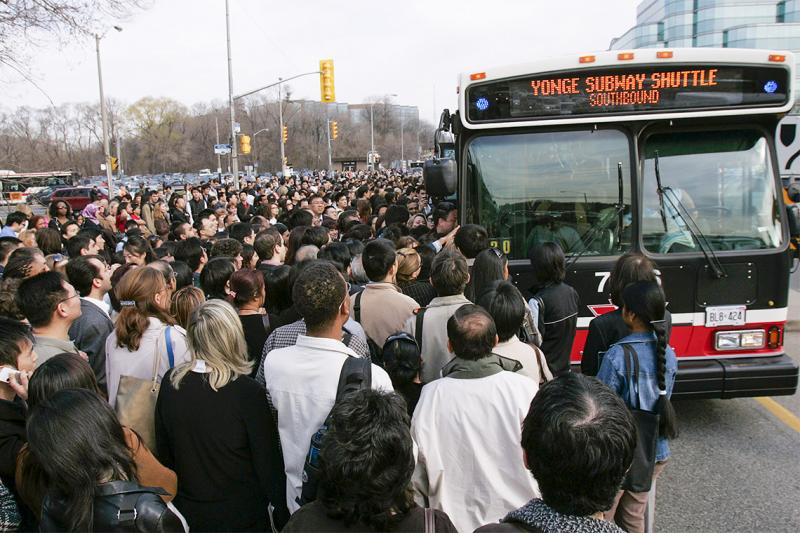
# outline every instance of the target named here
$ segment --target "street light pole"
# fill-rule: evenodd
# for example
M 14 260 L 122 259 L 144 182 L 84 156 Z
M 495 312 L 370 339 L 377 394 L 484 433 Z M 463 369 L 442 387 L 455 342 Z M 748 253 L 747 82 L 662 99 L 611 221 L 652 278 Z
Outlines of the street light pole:
M 108 121 L 106 103 L 104 93 L 100 52 L 100 40 L 101 38 L 99 34 L 95 34 L 97 63 L 101 112 L 104 157 L 109 195 L 109 199 L 113 198 L 114 194 L 113 183 L 113 175 L 111 165 L 110 144 L 108 132 Z
M 331 174 L 333 169 L 332 168 L 332 155 L 331 132 L 331 123 L 330 119 L 326 119 L 327 140 L 328 146 L 328 173 Z
M 259 161 L 258 154 L 255 148 L 255 139 L 258 134 L 266 132 L 270 132 L 268 128 L 264 128 L 254 133 L 251 138 L 252 140 L 253 148 L 252 150 L 254 154 L 255 152 L 256 157 L 256 161 L 255 165 L 257 169 L 259 166 Z
M 239 192 L 240 186 L 238 172 L 238 150 L 235 123 L 235 105 L 233 89 L 232 62 L 230 27 L 229 0 L 226 0 L 225 4 L 226 12 L 227 51 L 228 69 L 229 100 L 230 112 L 231 148 L 231 164 L 233 177 L 235 184 L 235 189 Z
M 285 177 L 287 168 L 286 164 L 285 155 L 285 145 L 283 137 L 284 128 L 282 108 L 282 78 L 279 78 L 279 82 L 278 87 L 279 91 L 278 102 L 279 111 L 280 145 L 281 167 L 283 176 Z
M 404 154 L 404 113 L 401 109 L 400 126 L 401 148 L 401 161 L 405 161 Z

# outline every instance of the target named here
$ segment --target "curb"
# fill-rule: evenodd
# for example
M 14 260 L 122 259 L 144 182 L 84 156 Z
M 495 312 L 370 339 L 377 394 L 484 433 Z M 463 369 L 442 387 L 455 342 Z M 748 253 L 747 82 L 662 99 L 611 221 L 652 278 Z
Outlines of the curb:
M 787 321 L 786 324 L 785 331 L 795 332 L 796 331 L 800 331 L 800 320 L 790 320 L 792 321 Z

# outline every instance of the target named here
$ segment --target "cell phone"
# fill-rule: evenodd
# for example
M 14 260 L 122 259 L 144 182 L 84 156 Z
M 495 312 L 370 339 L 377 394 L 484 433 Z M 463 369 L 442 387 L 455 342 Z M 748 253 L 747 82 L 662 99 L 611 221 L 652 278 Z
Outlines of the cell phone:
M 20 373 L 19 371 L 13 368 L 9 367 L 2 367 L 0 370 L 0 382 L 9 383 L 11 376 L 15 375 L 19 375 Z

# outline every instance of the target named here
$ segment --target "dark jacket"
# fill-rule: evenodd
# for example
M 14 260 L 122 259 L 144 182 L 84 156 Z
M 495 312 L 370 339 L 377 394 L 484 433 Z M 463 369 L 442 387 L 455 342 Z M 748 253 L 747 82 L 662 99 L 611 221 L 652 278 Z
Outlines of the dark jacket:
M 188 203 L 189 209 L 191 210 L 192 216 L 196 219 L 200 212 L 207 208 L 207 203 L 205 199 L 201 198 L 201 200 L 197 201 L 192 198 Z
M 595 318 L 589 323 L 588 334 L 581 360 L 581 372 L 585 375 L 596 376 L 601 365 L 603 356 L 608 349 L 614 344 L 631 333 L 623 318 L 621 308 Z M 669 343 L 671 331 L 671 314 L 667 311 L 664 318 L 666 322 L 666 338 Z
M 69 336 L 77 348 L 85 352 L 89 359 L 89 364 L 93 369 L 99 385 L 104 388 L 106 383 L 105 366 L 106 355 L 105 350 L 105 343 L 108 336 L 113 331 L 114 325 L 109 316 L 105 313 L 94 303 L 81 299 L 81 317 L 72 324 L 69 330 Z
M 96 486 L 93 510 L 93 531 L 122 532 L 185 532 L 179 517 L 169 509 L 159 496 L 166 493 L 160 488 L 141 487 L 136 481 L 114 481 Z M 69 531 L 69 517 L 62 500 L 48 496 L 43 501 L 40 531 Z
M 538 309 L 531 309 L 538 318 L 537 323 L 542 334 L 542 342 L 541 349 L 555 378 L 556 377 L 570 371 L 570 355 L 576 330 L 580 302 L 577 292 L 568 284 L 562 282 L 547 285 L 533 292 L 534 299 L 538 299 L 543 303 L 544 313 L 540 314 Z
M 171 222 L 174 223 L 178 222 L 183 223 L 188 223 L 189 221 L 188 217 L 186 212 L 173 207 L 169 213 Z

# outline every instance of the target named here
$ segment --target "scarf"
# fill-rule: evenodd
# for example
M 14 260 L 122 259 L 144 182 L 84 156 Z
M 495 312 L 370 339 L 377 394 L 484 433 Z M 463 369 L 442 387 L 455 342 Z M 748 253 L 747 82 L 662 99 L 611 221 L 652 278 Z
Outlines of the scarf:
M 621 529 L 614 523 L 585 516 L 579 516 L 563 514 L 554 510 L 546 504 L 541 499 L 535 498 L 522 507 L 508 514 L 501 522 L 521 523 L 538 529 L 545 533 L 623 533 Z

